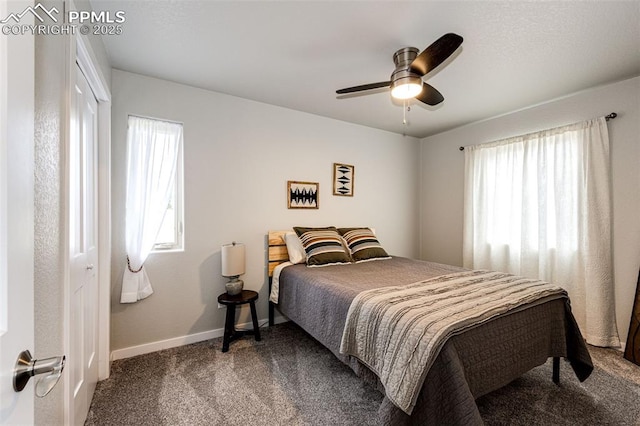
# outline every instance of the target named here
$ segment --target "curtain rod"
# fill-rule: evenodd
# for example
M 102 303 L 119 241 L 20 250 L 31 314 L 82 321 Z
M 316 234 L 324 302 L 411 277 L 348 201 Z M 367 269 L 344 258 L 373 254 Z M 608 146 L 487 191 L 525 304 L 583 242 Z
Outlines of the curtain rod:
M 615 112 L 613 112 L 609 114 L 605 116 L 604 117 L 607 122 L 608 121 L 617 117 L 617 113 Z M 465 147 L 464 146 L 460 146 L 459 149 L 460 151 L 464 151 Z

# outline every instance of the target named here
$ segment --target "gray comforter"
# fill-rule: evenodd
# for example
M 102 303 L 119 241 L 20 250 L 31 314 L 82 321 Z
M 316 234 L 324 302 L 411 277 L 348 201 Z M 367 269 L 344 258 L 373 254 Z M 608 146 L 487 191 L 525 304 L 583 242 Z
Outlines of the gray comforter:
M 566 301 L 557 299 L 497 318 L 449 339 L 443 346 L 428 373 L 412 414 L 409 416 L 385 398 L 379 410 L 380 424 L 398 425 L 408 424 L 483 424 L 474 399 L 503 386 L 532 368 L 542 364 L 550 357 L 564 357 L 568 359 L 579 379 L 584 380 L 593 369 L 588 351 Z M 365 366 L 340 354 L 339 350 L 348 310 L 354 297 L 362 291 L 386 286 L 408 284 L 433 277 L 464 270 L 458 267 L 396 257 L 389 260 L 314 268 L 298 265 L 285 268 L 280 275 L 279 310 L 334 353 L 339 359 L 350 365 L 357 374 L 384 391 L 377 377 Z

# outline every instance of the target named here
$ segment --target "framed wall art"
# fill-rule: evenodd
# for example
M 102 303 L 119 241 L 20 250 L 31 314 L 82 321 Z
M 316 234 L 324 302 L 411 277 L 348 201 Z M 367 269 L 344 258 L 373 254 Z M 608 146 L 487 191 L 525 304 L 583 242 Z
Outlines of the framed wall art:
M 354 196 L 354 175 L 355 169 L 353 165 L 334 163 L 333 166 L 333 195 L 340 196 Z
M 287 191 L 288 209 L 319 209 L 319 182 L 314 182 L 287 181 Z

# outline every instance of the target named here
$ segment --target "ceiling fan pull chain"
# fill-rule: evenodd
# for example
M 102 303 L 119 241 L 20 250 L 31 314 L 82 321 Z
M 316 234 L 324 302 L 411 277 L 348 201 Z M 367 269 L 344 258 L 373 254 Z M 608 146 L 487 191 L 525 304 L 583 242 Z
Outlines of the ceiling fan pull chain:
M 406 105 L 407 107 L 407 102 L 405 98 L 403 101 L 403 125 L 407 125 L 406 116 L 406 112 L 407 110 Z

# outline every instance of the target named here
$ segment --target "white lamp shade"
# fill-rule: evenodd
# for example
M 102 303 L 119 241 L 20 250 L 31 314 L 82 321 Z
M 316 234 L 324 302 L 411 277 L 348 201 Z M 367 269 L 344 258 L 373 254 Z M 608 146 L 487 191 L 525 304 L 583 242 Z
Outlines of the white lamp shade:
M 222 270 L 222 276 L 229 277 L 239 276 L 245 273 L 245 245 L 241 243 L 234 243 L 232 244 L 227 244 L 222 246 L 221 256 Z

